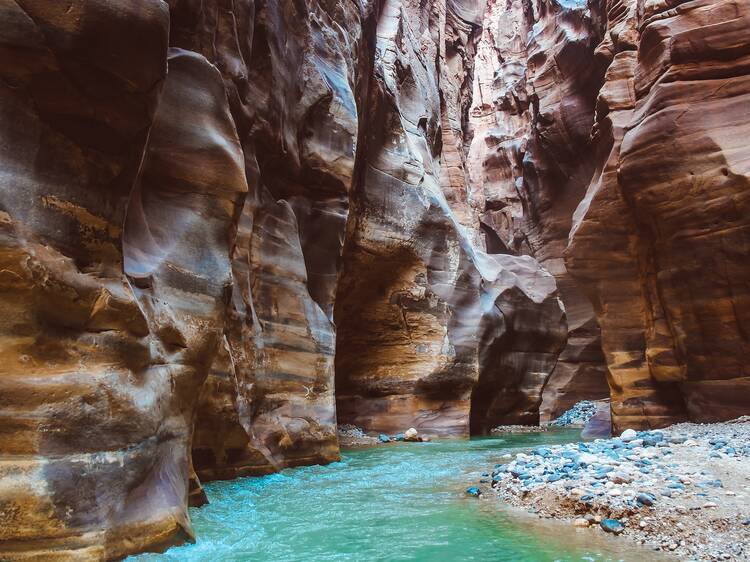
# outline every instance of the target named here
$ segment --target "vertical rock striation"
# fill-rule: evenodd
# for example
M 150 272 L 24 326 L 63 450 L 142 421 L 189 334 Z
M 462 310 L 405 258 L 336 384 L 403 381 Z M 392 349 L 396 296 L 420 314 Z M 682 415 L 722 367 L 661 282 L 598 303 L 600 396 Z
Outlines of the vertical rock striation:
M 601 84 L 601 65 L 594 55 L 600 32 L 597 18 L 588 10 L 585 2 L 559 2 L 555 0 L 489 0 L 485 14 L 483 31 L 479 41 L 470 120 L 474 133 L 468 156 L 472 195 L 477 204 L 485 246 L 490 253 L 520 253 L 534 256 L 549 271 L 555 275 L 568 318 L 568 340 L 544 392 L 542 419 L 555 418 L 579 399 L 607 397 L 608 392 L 598 326 L 592 305 L 566 270 L 563 256 L 574 210 L 585 193 L 594 169 L 591 153 L 590 130 L 593 122 L 596 93 Z
M 337 403 L 339 422 L 390 432 L 412 426 L 438 435 L 467 435 L 469 431 L 486 432 L 494 423 L 538 421 L 540 394 L 564 337 L 565 318 L 556 296 L 554 279 L 529 258 L 487 255 L 473 246 L 476 231 L 465 168 L 465 129 L 470 98 L 471 68 L 480 12 L 469 10 L 473 3 L 443 2 L 412 3 L 386 0 L 378 22 L 374 77 L 370 93 L 361 172 L 353 200 L 336 309 L 338 349 L 336 356 Z
M 489 1 L 477 57 L 471 120 L 475 132 L 468 156 L 472 195 L 484 208 L 480 226 L 489 252 L 528 252 L 556 276 L 568 316 L 569 340 L 544 391 L 543 416 L 553 416 L 573 400 L 603 393 L 602 363 L 606 360 L 615 428 L 664 425 L 687 418 L 705 422 L 738 416 L 750 410 L 746 393 L 748 348 L 747 237 L 748 121 L 747 60 L 750 43 L 747 2 L 601 0 L 571 3 L 554 0 Z
M 193 446 L 194 465 L 201 479 L 229 478 L 241 475 L 268 473 L 285 466 L 331 462 L 338 459 L 334 393 L 335 328 L 333 322 L 333 308 L 360 132 L 359 126 L 370 70 L 373 7 L 366 3 L 308 1 L 304 2 L 256 2 L 253 10 L 225 14 L 226 22 L 206 16 L 214 11 L 190 3 L 173 9 L 173 35 L 175 43 L 211 52 L 222 70 L 240 135 L 252 189 L 237 220 L 238 235 L 231 255 L 234 283 L 222 350 L 202 391 Z M 195 35 L 196 21 L 202 21 L 200 37 Z M 224 15 L 224 9 L 217 5 L 215 12 Z

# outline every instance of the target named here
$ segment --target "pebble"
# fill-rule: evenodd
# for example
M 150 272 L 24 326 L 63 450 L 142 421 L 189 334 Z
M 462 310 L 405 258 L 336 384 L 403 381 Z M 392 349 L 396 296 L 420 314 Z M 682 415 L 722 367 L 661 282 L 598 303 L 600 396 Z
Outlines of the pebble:
M 407 441 L 417 441 L 418 439 L 418 431 L 414 428 L 409 428 L 404 434 L 404 440 Z
M 655 499 L 652 495 L 645 493 L 641 493 L 637 495 L 636 500 L 639 503 L 646 506 L 654 506 Z
M 634 441 L 637 437 L 637 433 L 635 430 L 631 429 L 625 429 L 620 436 L 620 438 L 623 442 L 628 443 L 626 442 Z
M 470 487 L 465 490 L 467 494 L 472 496 L 477 497 L 481 496 L 481 490 L 477 487 Z

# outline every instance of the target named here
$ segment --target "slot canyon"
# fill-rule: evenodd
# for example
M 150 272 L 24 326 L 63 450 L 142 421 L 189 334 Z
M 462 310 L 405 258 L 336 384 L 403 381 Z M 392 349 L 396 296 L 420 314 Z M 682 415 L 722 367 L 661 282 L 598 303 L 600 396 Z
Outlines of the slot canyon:
M 377 435 L 413 429 L 437 439 L 488 435 L 495 426 L 547 424 L 582 400 L 607 401 L 613 431 L 658 429 L 682 422 L 718 423 L 750 414 L 750 3 L 743 0 L 36 0 L 0 0 L 0 560 L 114 560 L 195 540 L 188 509 L 208 502 L 202 484 L 340 460 L 338 426 L 355 426 Z

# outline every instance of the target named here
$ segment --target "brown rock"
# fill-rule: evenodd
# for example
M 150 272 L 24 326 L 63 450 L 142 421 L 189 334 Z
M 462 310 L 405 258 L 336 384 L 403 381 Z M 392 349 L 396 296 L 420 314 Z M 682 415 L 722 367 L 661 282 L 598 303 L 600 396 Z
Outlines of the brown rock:
M 386 3 L 377 28 L 378 43 L 369 106 L 362 178 L 354 195 L 336 307 L 337 339 L 336 374 L 338 420 L 376 431 L 391 433 L 411 426 L 435 435 L 467 435 L 469 431 L 486 432 L 497 423 L 536 423 L 541 392 L 564 336 L 564 316 L 556 297 L 554 279 L 529 258 L 487 255 L 472 246 L 472 233 L 460 223 L 471 226 L 461 160 L 468 101 L 464 88 L 466 67 L 453 55 L 453 66 L 464 69 L 439 86 L 436 80 L 442 53 L 471 52 L 472 36 L 458 46 L 441 42 L 464 26 L 477 31 L 449 7 L 442 20 L 441 2 L 436 4 L 440 17 L 430 20 L 428 8 Z M 441 150 L 448 150 L 445 166 L 441 171 Z
M 664 425 L 685 418 L 707 421 L 737 417 L 750 409 L 747 393 L 740 390 L 748 386 L 747 322 L 750 317 L 750 299 L 745 281 L 750 275 L 744 238 L 750 227 L 747 209 L 748 176 L 747 142 L 742 133 L 750 124 L 746 107 L 750 98 L 746 59 L 750 51 L 749 12 L 746 2 L 696 2 L 667 5 L 652 3 L 636 16 L 635 3 L 621 2 L 623 9 L 615 10 L 601 51 L 614 55 L 599 102 L 597 127 L 602 166 L 576 213 L 567 262 L 592 297 L 603 331 L 603 346 L 611 372 L 613 421 L 616 428 Z
M 219 73 L 201 55 L 171 51 L 166 82 L 168 15 L 165 3 L 142 1 L 122 6 L 107 2 L 74 2 L 64 7 L 51 2 L 0 3 L 4 56 L 0 58 L 2 131 L 2 265 L 3 363 L 0 381 L 4 421 L 0 430 L 2 494 L 0 505 L 0 559 L 112 559 L 145 549 L 162 547 L 192 534 L 187 512 L 190 443 L 195 399 L 222 332 L 226 292 L 231 280 L 228 253 L 236 205 L 247 189 L 241 153 Z

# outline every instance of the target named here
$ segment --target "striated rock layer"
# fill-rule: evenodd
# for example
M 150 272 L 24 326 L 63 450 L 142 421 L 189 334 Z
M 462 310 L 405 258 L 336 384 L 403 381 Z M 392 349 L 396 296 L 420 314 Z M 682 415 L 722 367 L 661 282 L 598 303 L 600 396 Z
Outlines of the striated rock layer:
M 541 392 L 565 337 L 565 317 L 556 296 L 554 279 L 531 258 L 487 255 L 474 247 L 464 161 L 463 136 L 469 102 L 470 67 L 466 59 L 472 55 L 478 13 L 462 10 L 459 3 L 386 1 L 378 23 L 375 65 L 369 100 L 360 179 L 354 194 L 335 313 L 337 327 L 336 380 L 338 420 L 372 430 L 392 432 L 412 426 L 423 432 L 440 435 L 465 435 L 486 432 L 499 423 L 537 423 Z
M 62 4 L 29 0 L 0 0 L 0 109 L 4 126 L 0 134 L 0 304 L 3 365 L 0 370 L 0 560 L 109 560 L 191 538 L 187 506 L 205 501 L 199 480 L 269 472 L 287 466 L 337 460 L 335 362 L 339 415 L 375 430 L 415 425 L 436 434 L 464 434 L 500 423 L 537 420 L 541 392 L 565 337 L 565 319 L 553 278 L 530 257 L 488 256 L 474 247 L 479 226 L 468 196 L 465 129 L 471 93 L 474 45 L 484 5 L 471 1 L 242 1 L 78 0 Z
M 575 214 L 567 257 L 568 266 L 592 299 L 602 328 L 602 344 L 609 366 L 614 426 L 659 426 L 685 419 L 708 421 L 733 418 L 750 411 L 750 282 L 748 234 L 750 230 L 750 111 L 750 5 L 742 1 L 641 2 L 607 1 L 607 32 L 596 53 L 609 64 L 606 81 L 597 102 L 596 143 L 597 172 Z
M 436 435 L 484 433 L 497 424 L 536 423 L 581 398 L 603 397 L 606 361 L 614 427 L 662 425 L 686 418 L 707 421 L 749 413 L 750 262 L 748 258 L 750 150 L 750 7 L 742 0 L 592 0 L 588 3 L 550 0 L 203 0 L 76 0 L 62 4 L 35 0 L 0 0 L 0 313 L 0 417 L 0 560 L 107 560 L 191 538 L 187 506 L 205 501 L 199 480 L 267 473 L 288 466 L 337 460 L 336 420 L 390 433 L 411 426 Z
M 235 217 L 247 190 L 242 152 L 219 72 L 201 54 L 168 48 L 169 12 L 163 1 L 38 3 L 0 1 L 2 142 L 0 146 L 0 258 L 3 362 L 0 368 L 0 559 L 108 560 L 149 548 L 156 548 L 192 534 L 187 513 L 190 441 L 197 395 L 223 331 L 225 305 L 231 284 L 229 252 Z
M 750 6 L 746 2 L 601 0 L 566 2 L 551 0 L 488 1 L 483 34 L 479 41 L 471 116 L 474 134 L 468 158 L 473 199 L 484 209 L 480 225 L 490 252 L 528 252 L 556 276 L 568 318 L 568 342 L 543 393 L 542 417 L 553 416 L 572 400 L 604 396 L 602 362 L 606 361 L 614 428 L 661 426 L 681 420 L 713 421 L 750 413 L 750 397 L 747 393 L 750 307 L 747 233 L 750 222 L 748 207 L 749 128 L 748 67 Z
M 201 393 L 193 447 L 194 468 L 201 479 L 229 478 L 241 475 L 269 473 L 285 466 L 331 462 L 338 459 L 334 391 L 335 334 L 333 309 L 360 132 L 359 124 L 369 77 L 375 13 L 371 7 L 348 2 L 256 2 L 254 9 L 235 14 L 229 27 L 207 16 L 205 6 L 189 5 L 173 10 L 172 34 L 176 43 L 216 52 L 241 135 L 247 167 L 252 170 L 252 188 L 237 219 L 237 238 L 232 253 L 233 286 L 222 348 Z M 195 34 L 196 21 L 203 21 L 198 38 Z

